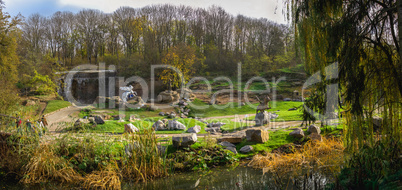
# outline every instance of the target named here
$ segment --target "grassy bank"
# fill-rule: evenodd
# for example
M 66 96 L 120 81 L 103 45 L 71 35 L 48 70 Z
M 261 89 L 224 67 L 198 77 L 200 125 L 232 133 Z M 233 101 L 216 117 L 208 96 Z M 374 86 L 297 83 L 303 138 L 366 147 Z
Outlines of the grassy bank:
M 67 101 L 61 100 L 51 100 L 47 102 L 47 105 L 43 113 L 44 114 L 50 113 L 55 111 L 66 107 L 71 106 L 71 103 Z

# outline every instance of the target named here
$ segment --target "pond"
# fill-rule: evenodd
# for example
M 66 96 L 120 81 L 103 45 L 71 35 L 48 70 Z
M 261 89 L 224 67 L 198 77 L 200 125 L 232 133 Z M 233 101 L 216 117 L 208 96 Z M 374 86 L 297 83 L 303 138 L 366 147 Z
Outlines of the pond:
M 315 172 L 311 175 L 306 175 L 306 171 L 300 173 L 296 175 L 279 175 L 271 173 L 263 173 L 263 170 L 250 168 L 250 167 L 239 166 L 237 167 L 222 167 L 209 170 L 211 171 L 203 172 L 180 173 L 164 178 L 158 179 L 145 183 L 130 183 L 126 182 L 122 184 L 122 189 L 130 189 L 151 190 L 156 189 L 158 190 L 173 189 L 183 190 L 192 189 L 254 189 L 252 190 L 263 189 L 323 189 L 326 184 L 333 182 L 335 178 L 329 174 L 323 174 L 323 172 Z M 81 189 L 78 187 L 67 187 L 60 184 L 49 183 L 45 185 L 25 186 L 15 183 L 0 183 L 0 189 L 8 189 L 12 190 L 27 189 Z

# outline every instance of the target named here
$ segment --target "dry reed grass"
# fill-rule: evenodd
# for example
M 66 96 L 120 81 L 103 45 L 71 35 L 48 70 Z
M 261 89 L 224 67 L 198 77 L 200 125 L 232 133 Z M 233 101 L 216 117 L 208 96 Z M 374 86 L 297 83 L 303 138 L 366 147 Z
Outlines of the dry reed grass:
M 115 163 L 111 163 L 108 165 L 103 169 L 99 171 L 93 171 L 91 174 L 87 175 L 83 181 L 83 187 L 87 189 L 103 189 L 101 190 L 109 189 L 117 189 L 117 190 L 121 189 L 121 179 L 122 177 L 119 171 L 118 165 L 114 162 Z
M 248 165 L 257 168 L 262 168 L 266 171 L 281 172 L 298 171 L 303 168 L 316 166 L 320 167 L 335 166 L 339 166 L 340 162 L 343 162 L 343 155 L 344 147 L 342 141 L 335 139 L 326 139 L 324 138 L 322 142 L 318 141 L 309 141 L 300 149 L 294 150 L 293 153 L 280 155 L 270 153 L 265 156 L 259 155 L 254 156 Z M 327 167 L 331 170 L 339 170 L 339 167 Z
M 133 153 L 131 157 L 127 157 L 123 163 L 122 170 L 125 177 L 132 180 L 137 181 L 141 181 L 145 182 L 148 180 L 158 177 L 162 177 L 167 175 L 166 158 L 165 156 L 161 157 L 157 145 L 157 139 L 152 129 L 150 130 L 144 130 L 137 134 L 128 134 L 128 143 L 133 145 Z
M 34 183 L 38 183 L 47 182 L 51 180 L 70 183 L 76 182 L 81 180 L 83 178 L 71 167 L 70 167 L 68 162 L 59 156 L 55 155 L 54 151 L 50 145 L 41 145 L 40 147 L 36 148 L 33 152 L 32 156 L 28 162 L 23 168 L 24 172 L 24 176 L 21 182 L 28 184 Z

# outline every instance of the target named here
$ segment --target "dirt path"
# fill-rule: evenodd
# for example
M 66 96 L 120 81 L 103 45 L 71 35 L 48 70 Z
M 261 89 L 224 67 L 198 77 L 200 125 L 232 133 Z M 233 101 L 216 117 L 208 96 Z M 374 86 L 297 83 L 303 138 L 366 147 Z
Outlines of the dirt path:
M 46 119 L 47 119 L 49 132 L 54 133 L 55 133 L 58 126 L 58 123 L 67 122 L 73 122 L 77 119 L 77 115 L 81 108 L 75 106 L 71 106 L 69 107 L 53 113 L 47 116 Z

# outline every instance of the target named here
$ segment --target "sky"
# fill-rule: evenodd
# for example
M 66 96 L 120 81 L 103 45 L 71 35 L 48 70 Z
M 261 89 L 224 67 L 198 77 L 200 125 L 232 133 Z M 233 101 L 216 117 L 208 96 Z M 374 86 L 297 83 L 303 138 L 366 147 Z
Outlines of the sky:
M 254 18 L 266 18 L 273 21 L 285 24 L 286 23 L 284 14 L 282 13 L 283 9 L 283 4 L 282 0 L 2 0 L 5 4 L 5 11 L 9 13 L 12 16 L 16 16 L 19 12 L 25 17 L 27 17 L 34 13 L 38 13 L 44 16 L 50 16 L 57 11 L 70 11 L 75 13 L 82 9 L 98 9 L 106 13 L 111 13 L 122 6 L 129 6 L 135 8 L 141 8 L 148 5 L 157 4 L 187 5 L 196 8 L 207 8 L 213 5 L 217 5 L 225 9 L 229 13 L 235 16 L 239 14 Z

